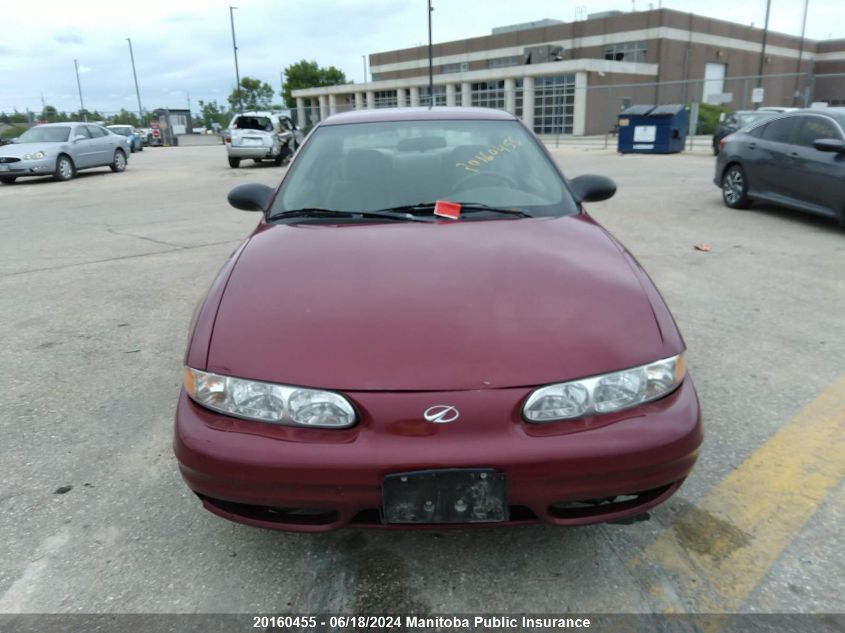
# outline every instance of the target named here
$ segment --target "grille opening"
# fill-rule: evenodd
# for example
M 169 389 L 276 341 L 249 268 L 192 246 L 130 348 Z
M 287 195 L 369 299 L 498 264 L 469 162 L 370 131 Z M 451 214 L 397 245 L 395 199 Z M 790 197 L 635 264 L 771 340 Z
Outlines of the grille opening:
M 323 508 L 298 508 L 265 506 L 245 504 L 216 499 L 198 494 L 203 501 L 223 511 L 242 517 L 251 519 L 284 524 L 311 525 L 327 525 L 338 521 L 338 514 L 336 510 Z
M 665 493 L 672 485 L 668 485 L 650 490 L 630 493 L 613 496 L 570 501 L 564 501 L 553 504 L 548 507 L 548 512 L 552 517 L 562 519 L 571 519 L 598 516 L 632 509 L 647 503 Z

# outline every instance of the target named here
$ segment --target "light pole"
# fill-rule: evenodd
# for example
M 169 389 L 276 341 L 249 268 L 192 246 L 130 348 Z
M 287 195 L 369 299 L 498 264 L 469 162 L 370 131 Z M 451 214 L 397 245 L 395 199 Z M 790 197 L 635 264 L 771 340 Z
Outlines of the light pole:
M 87 123 L 87 114 L 85 111 L 82 94 L 81 88 L 81 84 L 79 76 L 78 60 L 74 58 L 74 62 L 79 95 L 80 101 L 80 111 L 83 116 L 83 121 Z
M 429 77 L 429 106 L 433 107 L 434 103 L 433 88 L 433 68 L 432 45 L 432 19 L 431 15 L 433 11 L 433 8 L 431 4 L 431 0 L 428 0 L 428 55 Z
M 764 65 L 765 53 L 767 38 L 769 18 L 770 14 L 771 0 L 767 0 L 763 36 L 758 68 L 757 88 L 762 87 L 762 80 Z M 759 103 L 755 103 L 755 109 L 759 108 Z
M 808 6 L 809 0 L 805 0 L 800 44 L 799 48 L 799 52 L 796 70 L 795 87 L 794 91 L 793 106 L 799 106 L 799 84 L 800 80 L 801 66 L 804 44 L 805 32 L 808 10 Z
M 140 126 L 144 124 L 143 110 L 142 108 L 140 95 L 134 59 L 134 55 L 132 45 L 131 38 L 126 38 L 128 43 L 129 47 L 131 62 L 136 93 L 138 103 L 139 113 L 139 118 Z
M 367 81 L 367 70 L 366 55 L 362 55 L 362 61 L 364 76 L 364 82 L 366 85 Z
M 233 16 L 233 12 L 237 7 L 230 6 L 230 17 L 232 36 L 233 47 L 236 76 L 236 91 L 239 109 L 239 110 L 243 110 L 241 95 L 240 81 L 239 74 L 237 49 Z

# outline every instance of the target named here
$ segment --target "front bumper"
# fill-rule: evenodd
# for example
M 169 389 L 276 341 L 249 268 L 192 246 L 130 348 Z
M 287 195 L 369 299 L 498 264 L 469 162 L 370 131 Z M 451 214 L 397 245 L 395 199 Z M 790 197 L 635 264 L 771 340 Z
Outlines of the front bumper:
M 56 157 L 49 157 L 37 160 L 23 160 L 11 163 L 0 163 L 0 176 L 24 177 L 27 176 L 41 176 L 50 175 L 55 171 L 56 161 Z
M 302 531 L 327 531 L 347 525 L 377 527 L 405 527 L 381 522 L 382 484 L 385 475 L 420 470 L 458 468 L 492 468 L 505 474 L 510 518 L 505 524 L 540 522 L 558 525 L 578 525 L 624 519 L 661 503 L 676 491 L 694 466 L 702 439 L 699 403 L 690 377 L 669 397 L 628 411 L 571 422 L 535 425 L 522 422 L 519 412 L 530 388 L 438 393 L 347 393 L 359 412 L 359 425 L 347 430 L 321 430 L 274 426 L 222 416 L 198 406 L 182 392 L 177 409 L 174 448 L 183 478 L 209 510 L 228 519 L 260 527 Z M 462 419 L 451 424 L 431 424 L 422 420 L 421 411 L 441 401 L 458 407 Z M 607 501 L 618 496 L 628 497 L 620 501 Z

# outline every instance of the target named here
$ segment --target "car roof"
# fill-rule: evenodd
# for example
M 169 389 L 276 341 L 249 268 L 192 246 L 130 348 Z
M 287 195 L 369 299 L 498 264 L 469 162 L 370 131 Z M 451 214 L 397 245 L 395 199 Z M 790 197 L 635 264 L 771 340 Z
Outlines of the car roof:
M 346 112 L 332 115 L 320 122 L 320 125 L 338 125 L 360 123 L 399 121 L 442 120 L 518 120 L 515 116 L 505 111 L 487 108 L 469 107 L 405 107 L 401 108 L 391 108 L 369 109 Z

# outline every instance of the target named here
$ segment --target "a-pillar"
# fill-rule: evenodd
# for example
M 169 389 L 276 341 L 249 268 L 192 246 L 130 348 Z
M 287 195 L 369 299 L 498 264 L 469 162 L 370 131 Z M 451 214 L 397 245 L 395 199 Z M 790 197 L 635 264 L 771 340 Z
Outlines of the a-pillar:
M 528 128 L 533 130 L 534 126 L 535 92 L 535 82 L 534 77 L 526 76 L 523 81 L 523 114 L 522 118 L 523 122 Z

